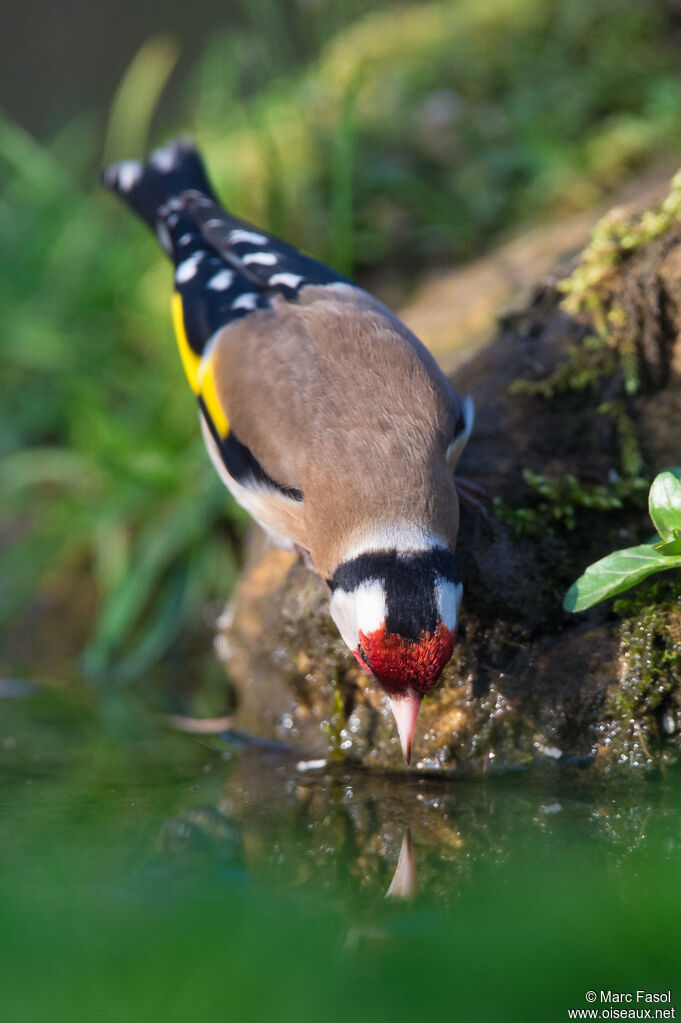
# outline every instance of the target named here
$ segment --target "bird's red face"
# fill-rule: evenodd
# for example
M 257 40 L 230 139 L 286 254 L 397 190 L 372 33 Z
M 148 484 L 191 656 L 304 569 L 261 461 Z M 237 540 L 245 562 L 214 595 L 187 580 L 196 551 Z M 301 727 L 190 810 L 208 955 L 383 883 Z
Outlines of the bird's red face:
M 389 696 L 395 698 L 403 697 L 412 692 L 422 697 L 435 685 L 451 655 L 456 636 L 456 628 L 450 629 L 442 621 L 432 634 L 423 633 L 418 640 L 405 639 L 401 635 L 388 633 L 384 622 L 378 629 L 367 634 L 359 629 L 359 644 L 354 653 L 360 663 L 371 671 Z
M 415 726 L 423 697 L 433 688 L 451 656 L 456 636 L 456 628 L 450 629 L 442 621 L 432 633 L 423 632 L 417 640 L 406 639 L 398 634 L 388 632 L 384 623 L 377 629 L 367 634 L 359 630 L 359 645 L 353 652 L 359 663 L 373 674 L 388 696 L 397 726 L 405 762 L 410 763 Z
M 344 639 L 361 665 L 370 671 L 388 695 L 397 725 L 405 761 L 410 760 L 415 725 L 422 699 L 435 685 L 451 655 L 456 636 L 458 608 L 462 589 L 457 581 L 451 552 L 443 547 L 405 554 L 394 552 L 372 552 L 340 565 L 329 582 L 332 592 L 330 611 Z

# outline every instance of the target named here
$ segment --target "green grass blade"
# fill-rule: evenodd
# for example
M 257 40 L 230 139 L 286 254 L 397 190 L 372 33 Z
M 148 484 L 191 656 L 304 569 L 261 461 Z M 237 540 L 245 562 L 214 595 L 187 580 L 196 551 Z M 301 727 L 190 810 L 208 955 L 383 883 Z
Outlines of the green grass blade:
M 178 46 L 172 38 L 165 36 L 157 36 L 148 40 L 136 54 L 115 94 L 110 113 L 104 152 L 106 161 L 133 156 L 141 156 L 146 150 L 152 119 L 162 92 L 177 62 L 179 54 Z
M 6 493 L 17 490 L 22 491 L 40 484 L 50 483 L 77 488 L 90 481 L 95 470 L 90 461 L 79 453 L 56 447 L 34 447 L 7 455 L 0 459 L 0 491 Z
M 155 522 L 143 533 L 138 542 L 132 568 L 110 594 L 97 620 L 92 638 L 84 654 L 84 668 L 88 673 L 97 674 L 116 656 L 124 642 L 141 618 L 166 570 L 206 533 L 210 524 L 218 514 L 214 491 L 200 496 L 188 495 L 164 521 Z
M 344 98 L 334 138 L 332 168 L 332 200 L 331 223 L 332 242 L 330 262 L 335 269 L 347 276 L 352 276 L 354 255 L 353 248 L 353 175 L 356 139 L 356 102 L 359 82 L 357 79 L 348 89 Z
M 53 158 L 48 148 L 36 141 L 21 127 L 0 114 L 0 157 L 8 163 L 16 173 L 38 192 L 57 192 L 69 186 L 69 179 L 62 168 Z
M 138 678 L 166 652 L 179 633 L 187 603 L 187 597 L 190 580 L 189 566 L 185 563 L 175 567 L 164 587 L 159 593 L 155 605 L 150 614 L 138 643 L 128 655 L 117 662 L 113 670 L 115 680 L 125 682 Z

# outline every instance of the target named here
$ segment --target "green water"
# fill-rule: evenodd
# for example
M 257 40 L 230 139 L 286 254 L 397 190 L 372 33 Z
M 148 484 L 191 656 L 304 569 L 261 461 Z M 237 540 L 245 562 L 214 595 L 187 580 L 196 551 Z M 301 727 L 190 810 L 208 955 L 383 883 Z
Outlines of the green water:
M 587 1007 L 587 990 L 673 992 L 669 1008 L 681 1008 L 680 777 L 625 777 L 595 781 L 581 771 L 458 782 L 374 776 L 337 767 L 333 773 L 299 769 L 295 759 L 275 750 L 232 747 L 171 732 L 128 702 L 87 706 L 76 698 L 40 693 L 22 698 L 0 699 L 0 1019 L 5 1023 L 44 1021 L 372 1021 L 376 1020 L 533 1021 L 568 1020 L 568 1009 Z M 406 827 L 410 831 L 420 891 L 410 902 L 385 899 Z

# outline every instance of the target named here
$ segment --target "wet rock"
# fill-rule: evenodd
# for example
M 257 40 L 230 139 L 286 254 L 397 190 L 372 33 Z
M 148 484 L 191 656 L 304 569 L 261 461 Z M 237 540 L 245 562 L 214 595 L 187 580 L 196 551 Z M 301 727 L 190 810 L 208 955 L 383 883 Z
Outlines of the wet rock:
M 491 528 L 464 508 L 457 556 L 465 594 L 459 643 L 439 685 L 422 704 L 412 769 L 476 773 L 568 762 L 649 765 L 674 758 L 680 746 L 681 667 L 677 653 L 681 616 L 678 589 L 666 594 L 663 614 L 644 588 L 638 606 L 617 616 L 609 603 L 580 616 L 566 616 L 561 607 L 563 592 L 588 564 L 613 549 L 645 540 L 652 530 L 646 514 L 644 481 L 669 462 L 678 464 L 681 433 L 681 284 L 681 227 L 677 222 L 614 258 L 612 271 L 602 275 L 596 298 L 604 317 L 617 310 L 616 341 L 598 335 L 590 317 L 564 311 L 562 286 L 556 277 L 543 278 L 526 305 L 504 319 L 499 337 L 452 373 L 455 390 L 476 398 L 476 429 L 460 464 L 460 472 L 486 488 L 497 504 Z M 290 555 L 267 548 L 253 559 L 234 596 L 224 634 L 227 667 L 239 690 L 239 723 L 257 734 L 289 742 L 311 756 L 348 757 L 370 767 L 403 769 L 392 719 L 379 687 L 362 673 L 341 641 L 327 613 L 328 594 L 322 581 Z M 635 357 L 640 386 L 634 395 L 624 387 Z M 607 223 L 616 236 L 633 216 L 626 210 Z

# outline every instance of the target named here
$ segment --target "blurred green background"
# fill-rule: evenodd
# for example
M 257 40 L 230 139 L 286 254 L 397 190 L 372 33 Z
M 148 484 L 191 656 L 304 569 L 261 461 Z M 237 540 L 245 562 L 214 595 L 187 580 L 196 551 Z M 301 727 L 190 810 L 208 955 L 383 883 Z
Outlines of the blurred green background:
M 245 518 L 218 482 L 201 448 L 196 413 L 170 333 L 170 271 L 153 238 L 97 184 L 105 160 L 139 155 L 179 131 L 196 136 L 220 195 L 236 212 L 322 258 L 395 304 L 406 297 L 421 273 L 468 259 L 529 224 L 589 208 L 645 165 L 681 152 L 681 5 L 673 0 L 451 0 L 420 4 L 365 0 L 237 0 L 225 4 L 72 3 L 29 5 L 13 12 L 0 61 L 4 113 L 0 122 L 0 230 L 5 256 L 0 286 L 3 338 L 0 414 L 0 610 L 4 638 L 0 672 L 57 681 L 73 670 L 106 680 L 137 680 L 159 664 L 167 671 L 209 651 L 209 624 L 237 575 Z
M 3 1023 L 55 1020 L 398 1020 L 433 1014 L 448 1020 L 563 1021 L 590 989 L 666 991 L 678 972 L 679 776 L 594 778 L 567 766 L 538 778 L 406 779 L 350 770 L 307 775 L 282 753 L 171 734 L 156 714 L 140 713 L 138 692 L 175 711 L 215 714 L 228 710 L 225 672 L 211 651 L 212 625 L 238 574 L 246 521 L 209 466 L 170 327 L 170 269 L 154 238 L 97 183 L 104 161 L 140 155 L 180 131 L 195 135 L 225 204 L 355 277 L 394 306 L 408 300 L 423 274 L 469 260 L 531 225 L 593 208 L 630 176 L 681 157 L 681 0 L 450 0 L 421 4 L 375 0 L 234 0 L 230 2 L 32 0 L 5 12 L 0 43 L 0 234 L 4 256 L 0 285 L 3 364 L 0 407 L 0 1001 Z M 422 896 L 404 907 L 384 900 L 405 826 L 412 828 Z M 34 689 L 19 676 L 52 684 Z

